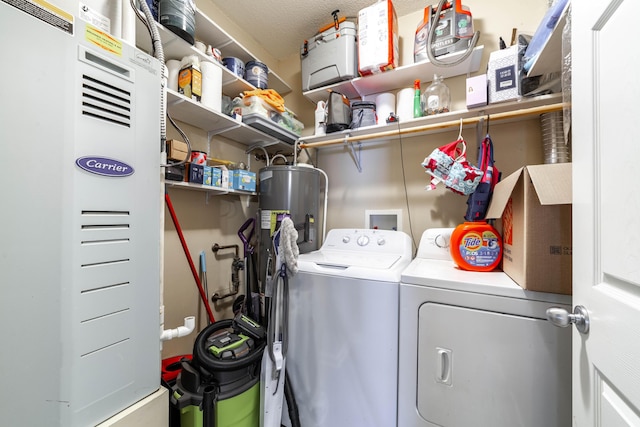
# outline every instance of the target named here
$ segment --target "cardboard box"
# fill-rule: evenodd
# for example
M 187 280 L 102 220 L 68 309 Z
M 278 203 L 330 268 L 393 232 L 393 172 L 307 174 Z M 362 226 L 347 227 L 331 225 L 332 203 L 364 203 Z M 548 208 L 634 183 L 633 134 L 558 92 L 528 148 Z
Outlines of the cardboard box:
M 213 167 L 220 172 L 212 172 L 212 182 L 214 182 L 214 174 L 216 175 L 215 182 L 219 182 L 216 186 L 226 189 L 232 189 L 233 187 L 232 175 L 230 175 L 230 171 L 225 166 L 222 165 Z
M 487 75 L 485 74 L 472 77 L 466 79 L 466 103 L 468 109 L 487 105 L 488 101 L 487 96 Z
M 203 184 L 204 180 L 204 165 L 195 164 L 190 162 L 189 167 L 189 182 L 197 184 Z
M 508 48 L 495 51 L 490 54 L 487 72 L 487 78 L 489 82 L 489 104 L 517 99 L 520 97 L 520 69 L 518 59 L 518 45 L 513 45 Z
M 234 189 L 248 191 L 256 191 L 256 173 L 244 170 L 233 170 L 233 186 Z
M 211 184 L 212 186 L 221 187 L 222 172 L 220 168 L 211 166 Z
M 487 218 L 502 218 L 503 253 L 503 270 L 507 274 L 524 289 L 535 291 L 565 294 L 572 294 L 572 174 L 571 162 L 528 166 L 521 168 L 497 184 L 487 214 Z
M 212 184 L 212 167 L 207 165 L 203 165 L 203 184 L 206 185 L 211 186 Z
M 395 9 L 391 0 L 385 0 L 376 3 L 359 11 L 358 16 L 358 68 L 361 76 L 384 72 L 398 67 L 399 47 L 399 41 L 397 17 Z
M 178 93 L 182 94 L 186 97 L 200 102 L 202 93 L 202 75 L 200 69 L 190 65 L 188 65 L 180 70 L 178 76 Z
M 182 161 L 187 160 L 188 149 L 188 145 L 184 142 L 179 140 L 172 139 L 167 141 L 167 148 L 166 146 L 167 154 L 167 158 L 170 160 Z

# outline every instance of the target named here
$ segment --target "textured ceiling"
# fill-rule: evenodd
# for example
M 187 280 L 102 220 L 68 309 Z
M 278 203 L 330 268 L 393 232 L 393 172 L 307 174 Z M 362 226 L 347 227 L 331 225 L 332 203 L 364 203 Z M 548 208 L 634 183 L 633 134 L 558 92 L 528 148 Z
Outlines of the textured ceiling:
M 339 17 L 353 18 L 354 22 L 359 10 L 376 3 L 376 0 L 336 0 L 332 1 L 320 0 L 209 0 L 229 18 L 246 29 L 266 50 L 278 60 L 286 58 L 298 52 L 303 41 L 315 35 L 318 29 L 333 22 L 332 11 L 339 9 Z M 394 0 L 394 6 L 399 17 L 422 9 L 430 2 L 423 0 Z

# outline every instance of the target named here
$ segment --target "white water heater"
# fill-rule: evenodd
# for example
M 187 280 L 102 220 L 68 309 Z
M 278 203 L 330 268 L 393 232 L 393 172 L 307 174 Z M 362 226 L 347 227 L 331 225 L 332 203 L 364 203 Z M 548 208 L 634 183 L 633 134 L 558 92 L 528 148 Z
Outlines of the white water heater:
M 0 5 L 0 51 L 2 55 L 0 111 L 0 169 L 3 179 L 0 215 L 0 322 L 2 326 L 1 352 L 0 424 L 8 426 L 94 426 L 156 391 L 160 385 L 160 347 L 159 334 L 161 217 L 163 212 L 160 163 L 160 65 L 157 60 L 74 16 L 75 10 L 68 11 L 41 0 L 1 0 Z

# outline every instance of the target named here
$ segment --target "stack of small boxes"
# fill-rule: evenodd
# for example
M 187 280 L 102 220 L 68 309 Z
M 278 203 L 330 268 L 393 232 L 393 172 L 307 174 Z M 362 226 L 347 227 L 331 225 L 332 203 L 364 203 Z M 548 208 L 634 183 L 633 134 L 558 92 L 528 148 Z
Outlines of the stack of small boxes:
M 214 187 L 252 192 L 256 192 L 256 173 L 241 169 L 235 170 L 229 170 L 226 166 L 214 164 L 211 160 L 207 161 L 205 156 L 195 161 L 187 162 L 180 166 L 174 166 L 168 167 L 165 175 L 165 179 L 179 181 L 186 181 L 191 183 Z M 167 156 L 170 161 L 183 161 L 187 159 L 188 148 L 186 143 L 176 140 L 169 140 L 167 143 Z

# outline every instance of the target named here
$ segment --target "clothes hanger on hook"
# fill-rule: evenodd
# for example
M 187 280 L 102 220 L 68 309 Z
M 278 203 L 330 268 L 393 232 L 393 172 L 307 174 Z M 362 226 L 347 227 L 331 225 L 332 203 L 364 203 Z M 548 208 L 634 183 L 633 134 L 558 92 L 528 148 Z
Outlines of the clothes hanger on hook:
M 458 140 L 462 140 L 464 139 L 462 135 L 463 125 L 463 120 L 464 119 L 460 118 L 460 122 L 459 133 Z

